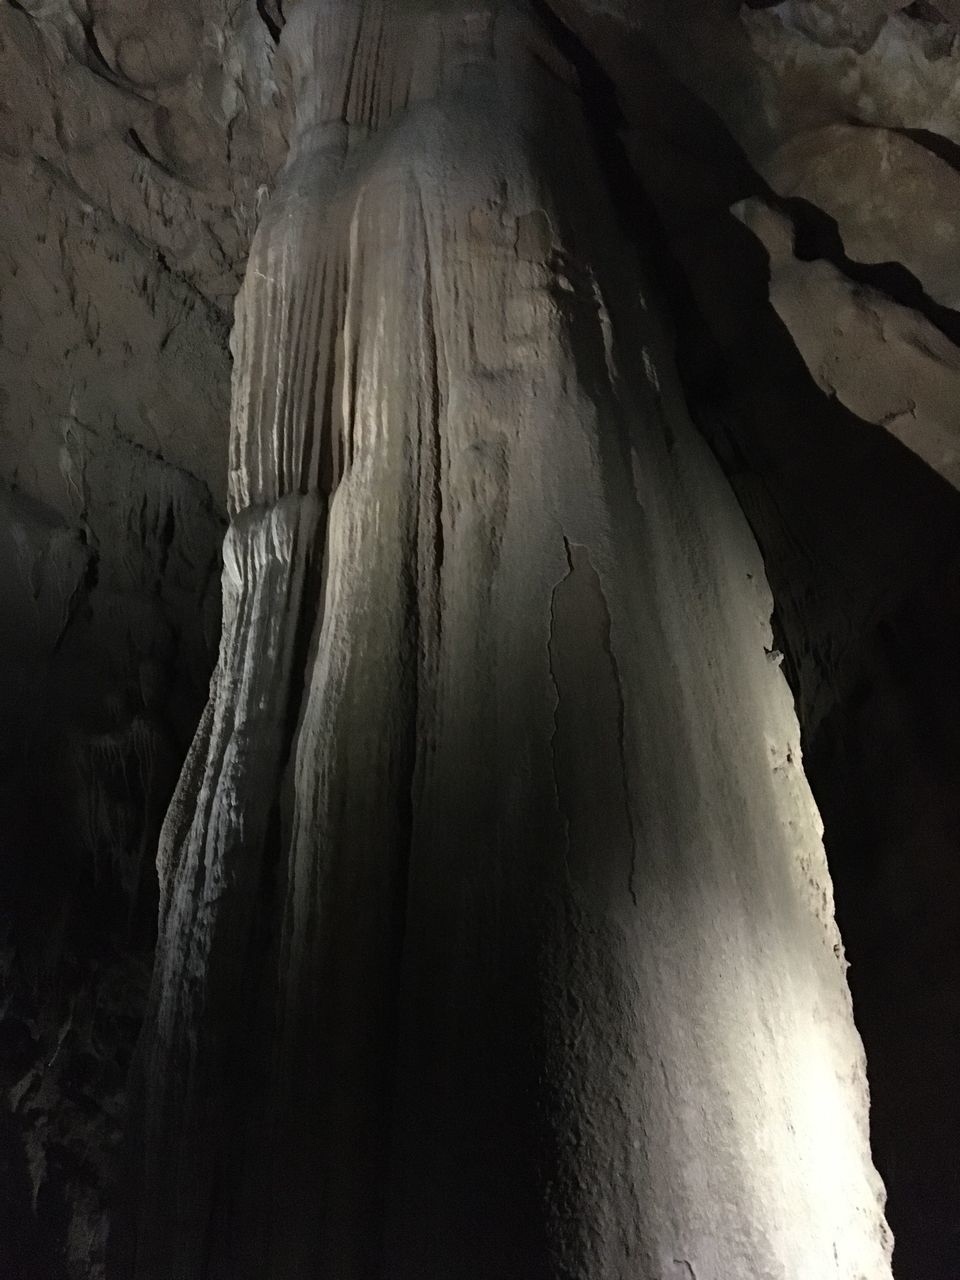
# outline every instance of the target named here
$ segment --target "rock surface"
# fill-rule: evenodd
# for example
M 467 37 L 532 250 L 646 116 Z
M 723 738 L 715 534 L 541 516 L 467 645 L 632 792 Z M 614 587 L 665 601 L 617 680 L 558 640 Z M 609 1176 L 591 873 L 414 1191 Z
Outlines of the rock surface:
M 0 5 L 0 633 L 2 900 L 0 939 L 0 1077 L 4 1092 L 3 1143 L 11 1149 L 0 1216 L 0 1272 L 14 1277 L 102 1276 L 109 1204 L 128 1063 L 144 1007 L 156 912 L 155 852 L 161 822 L 205 697 L 219 629 L 219 545 L 222 538 L 229 382 L 229 311 L 256 216 L 257 193 L 270 171 L 265 155 L 280 137 L 256 102 L 274 97 L 266 30 L 256 17 L 229 22 L 220 6 L 26 3 Z
M 923 316 L 850 279 L 825 260 L 802 262 L 793 253 L 793 228 L 789 221 L 753 200 L 734 207 L 737 214 L 763 243 L 770 258 L 770 301 L 787 328 L 817 385 L 865 421 L 877 424 L 908 447 L 955 487 L 960 489 L 960 349 Z
M 762 163 L 761 173 L 780 196 L 805 200 L 834 220 L 846 254 L 857 263 L 897 263 L 913 275 L 933 302 L 956 311 L 960 305 L 960 236 L 956 211 L 960 204 L 960 172 L 932 149 L 930 140 L 917 141 L 898 130 L 834 124 L 794 136 Z
M 941 410 L 960 333 L 955 317 L 957 0 L 918 4 L 815 0 L 740 6 L 732 0 L 555 0 L 552 37 L 577 64 L 592 138 L 624 233 L 647 260 L 650 308 L 676 316 L 683 390 L 750 518 L 775 592 L 777 639 L 798 703 L 808 770 L 821 808 L 872 1079 L 875 1152 L 888 1187 L 902 1280 L 952 1280 L 960 1272 L 955 1078 L 960 1070 L 953 929 L 960 810 L 954 785 L 960 694 L 952 655 L 960 641 L 957 496 L 921 459 L 944 464 Z M 226 486 L 230 306 L 289 131 L 273 45 L 290 5 L 219 0 L 162 5 L 98 0 L 26 0 L 0 6 L 0 550 L 3 751 L 0 1070 L 9 1102 L 0 1119 L 0 1272 L 41 1279 L 101 1275 L 108 1192 L 127 1059 L 142 1011 L 155 887 L 151 864 L 160 818 L 201 707 L 218 631 L 216 564 Z M 727 210 L 749 198 L 789 221 L 778 264 Z M 287 509 L 236 544 L 236 564 L 307 536 L 301 516 Z M 480 495 L 501 490 L 498 450 L 481 466 Z M 330 492 L 344 460 L 316 455 Z M 619 366 L 639 369 L 643 356 L 619 339 Z M 542 229 L 533 219 L 516 241 L 536 246 Z M 900 401 L 902 376 L 923 414 Z M 232 459 L 233 490 L 252 481 Z

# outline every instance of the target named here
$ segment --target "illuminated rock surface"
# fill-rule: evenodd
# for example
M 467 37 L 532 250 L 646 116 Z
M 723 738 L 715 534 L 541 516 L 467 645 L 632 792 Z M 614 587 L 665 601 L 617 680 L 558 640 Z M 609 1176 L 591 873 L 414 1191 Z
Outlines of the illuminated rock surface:
M 868 1157 L 866 1092 L 816 812 L 800 767 L 798 729 L 769 634 L 770 604 L 756 547 L 715 464 L 687 421 L 664 344 L 609 206 L 571 73 L 543 27 L 520 8 L 301 4 L 286 27 L 298 111 L 291 156 L 254 243 L 237 309 L 223 643 L 211 698 L 161 840 L 161 926 L 154 986 L 135 1074 L 133 1200 L 119 1275 L 209 1277 L 780 1276 L 888 1275 L 880 1187 Z

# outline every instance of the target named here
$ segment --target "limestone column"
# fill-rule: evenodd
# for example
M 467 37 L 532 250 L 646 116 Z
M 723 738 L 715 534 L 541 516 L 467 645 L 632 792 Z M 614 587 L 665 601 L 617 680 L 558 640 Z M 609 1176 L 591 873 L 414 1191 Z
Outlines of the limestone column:
M 290 158 L 259 232 L 237 306 L 224 637 L 209 706 L 163 834 L 161 929 L 151 1008 L 135 1067 L 130 1206 L 118 1235 L 117 1274 L 149 1280 L 779 1280 L 889 1280 L 881 1187 L 869 1161 L 864 1060 L 852 1017 L 816 810 L 803 775 L 793 705 L 771 649 L 770 600 L 755 544 L 718 469 L 686 417 L 665 340 L 595 158 L 576 78 L 530 4 L 416 0 L 300 0 L 283 31 L 297 113 Z

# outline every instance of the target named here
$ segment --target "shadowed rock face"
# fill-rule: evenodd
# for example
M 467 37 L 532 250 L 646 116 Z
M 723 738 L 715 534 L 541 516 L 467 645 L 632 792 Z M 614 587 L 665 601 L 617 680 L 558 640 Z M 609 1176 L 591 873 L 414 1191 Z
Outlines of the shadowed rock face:
M 211 697 L 162 833 L 160 941 L 148 1014 L 135 1065 L 128 1198 L 115 1236 L 118 1277 L 575 1277 L 889 1276 L 889 1246 L 866 1138 L 866 1094 L 816 812 L 801 770 L 796 719 L 770 643 L 768 596 L 756 548 L 727 487 L 686 417 L 636 263 L 614 220 L 571 69 L 526 6 L 302 2 L 283 31 L 297 108 L 291 156 L 255 239 L 237 307 L 222 642 Z
M 0 820 L 0 1103 L 4 1168 L 0 1176 L 0 1274 L 38 1280 L 63 1275 L 102 1278 L 114 1156 L 121 1135 L 126 1073 L 145 1005 L 156 925 L 156 850 L 160 827 L 204 703 L 220 630 L 219 550 L 223 538 L 230 367 L 228 316 L 256 219 L 256 192 L 271 170 L 262 158 L 275 134 L 258 109 L 271 100 L 270 79 L 255 38 L 260 21 L 226 23 L 226 5 L 32 1 L 0 5 Z

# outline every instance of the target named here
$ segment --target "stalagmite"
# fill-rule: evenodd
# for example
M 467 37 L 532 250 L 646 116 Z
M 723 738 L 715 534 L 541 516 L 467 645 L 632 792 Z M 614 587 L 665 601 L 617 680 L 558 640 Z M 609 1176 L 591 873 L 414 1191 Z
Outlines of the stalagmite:
M 135 1066 L 128 1206 L 115 1238 L 114 1275 L 142 1280 L 760 1280 L 882 1280 L 890 1274 L 881 1187 L 868 1158 L 866 1089 L 816 812 L 800 766 L 797 725 L 769 634 L 770 601 L 756 547 L 717 467 L 684 415 L 665 343 L 599 168 L 575 77 L 532 4 L 426 0 L 300 0 L 283 30 L 297 117 L 289 161 L 258 232 L 237 304 L 223 640 L 209 704 L 163 832 L 160 937 L 150 1010 Z

